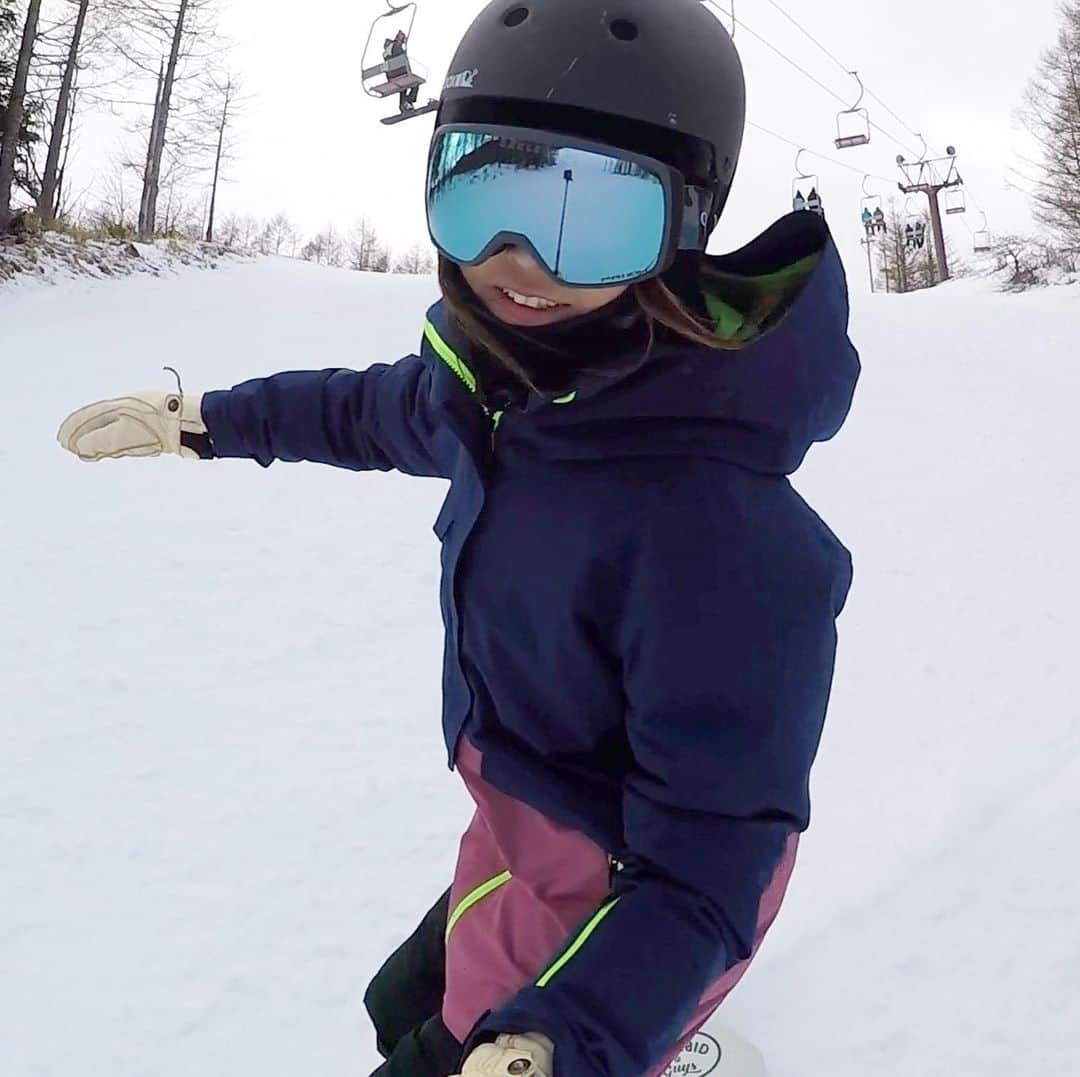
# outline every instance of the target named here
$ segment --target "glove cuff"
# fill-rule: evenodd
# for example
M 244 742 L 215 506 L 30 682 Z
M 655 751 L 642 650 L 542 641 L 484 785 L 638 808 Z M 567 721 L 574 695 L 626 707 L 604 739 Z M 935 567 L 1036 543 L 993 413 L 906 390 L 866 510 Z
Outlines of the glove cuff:
M 164 414 L 171 418 L 178 418 L 180 422 L 180 428 L 182 432 L 192 434 L 207 434 L 207 429 L 202 417 L 201 409 L 202 401 L 202 394 L 167 394 L 162 405 Z
M 549 1038 L 539 1033 L 499 1034 L 493 1043 L 481 1044 L 469 1056 L 463 1068 L 462 1077 L 552 1077 L 554 1046 Z

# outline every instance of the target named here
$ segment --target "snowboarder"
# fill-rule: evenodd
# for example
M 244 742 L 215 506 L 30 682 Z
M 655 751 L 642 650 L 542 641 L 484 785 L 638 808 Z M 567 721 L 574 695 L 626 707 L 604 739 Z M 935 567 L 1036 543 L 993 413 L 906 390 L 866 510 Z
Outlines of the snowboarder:
M 384 1058 L 378 1077 L 525 1075 L 529 1077 L 656 1077 L 741 979 L 779 910 L 809 816 L 807 788 L 833 678 L 836 622 L 851 584 L 851 555 L 788 483 L 814 441 L 831 439 L 846 418 L 860 366 L 848 337 L 845 274 L 826 225 L 815 213 L 788 214 L 741 251 L 718 257 L 704 252 L 727 201 L 744 137 L 745 91 L 741 62 L 723 25 L 697 0 L 669 0 L 659 20 L 650 0 L 532 0 L 532 18 L 498 0 L 479 14 L 459 46 L 450 71 L 480 71 L 475 80 L 451 81 L 441 103 L 427 171 L 428 226 L 439 253 L 440 300 L 428 313 L 420 352 L 388 366 L 281 373 L 205 394 L 139 392 L 83 407 L 62 424 L 59 441 L 84 460 L 172 453 L 193 459 L 308 460 L 355 470 L 391 470 L 452 480 L 434 529 L 442 543 L 443 731 L 449 758 L 476 805 L 450 886 L 374 978 L 365 999 Z M 384 881 L 388 902 L 420 904 L 405 871 Z
M 384 42 L 383 59 L 388 62 L 394 58 L 405 54 L 407 41 L 407 35 L 400 29 L 394 38 L 387 38 Z

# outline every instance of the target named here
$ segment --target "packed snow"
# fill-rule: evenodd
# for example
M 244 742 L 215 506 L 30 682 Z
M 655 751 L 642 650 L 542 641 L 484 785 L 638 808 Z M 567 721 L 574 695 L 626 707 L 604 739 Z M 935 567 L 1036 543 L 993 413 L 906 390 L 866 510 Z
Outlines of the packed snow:
M 443 757 L 439 718 L 438 552 L 432 529 L 444 483 L 299 465 L 161 459 L 84 465 L 55 445 L 55 427 L 75 406 L 130 389 L 171 387 L 173 365 L 191 392 L 289 368 L 368 365 L 413 351 L 435 281 L 362 275 L 273 259 L 178 275 L 0 290 L 0 354 L 4 376 L 0 493 L 4 511 L 0 641 L 0 1072 L 6 1077 L 356 1077 L 378 1062 L 360 999 L 368 978 L 448 882 L 470 805 Z M 723 1019 L 763 1048 L 771 1077 L 1060 1077 L 1074 1071 L 1080 1014 L 1080 873 L 1074 861 L 1080 822 L 1080 602 L 1080 467 L 1076 453 L 1080 287 L 1004 296 L 975 280 L 903 297 L 866 296 L 853 266 L 853 331 L 865 368 L 850 420 L 834 441 L 815 448 L 794 483 L 854 553 L 855 585 L 843 616 L 832 704 L 813 784 L 815 810 L 787 902 L 755 966 L 723 1008 Z

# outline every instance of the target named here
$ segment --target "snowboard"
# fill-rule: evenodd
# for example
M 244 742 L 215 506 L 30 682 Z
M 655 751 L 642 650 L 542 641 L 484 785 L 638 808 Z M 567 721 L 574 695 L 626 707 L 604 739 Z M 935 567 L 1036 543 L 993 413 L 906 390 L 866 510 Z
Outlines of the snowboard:
M 726 1026 L 710 1021 L 704 1029 L 696 1034 L 664 1072 L 665 1077 L 768 1077 L 762 1055 L 755 1047 Z

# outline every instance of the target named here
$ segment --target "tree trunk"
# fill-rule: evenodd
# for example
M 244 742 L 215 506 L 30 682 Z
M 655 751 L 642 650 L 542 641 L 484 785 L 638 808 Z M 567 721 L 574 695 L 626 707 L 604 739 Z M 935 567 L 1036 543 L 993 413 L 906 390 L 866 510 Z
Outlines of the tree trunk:
M 145 240 L 152 238 L 155 229 L 157 204 L 159 189 L 161 162 L 164 148 L 171 97 L 189 0 L 181 0 L 175 24 L 169 61 L 160 85 L 159 101 L 155 109 L 156 123 L 152 124 L 150 145 L 140 207 L 139 236 Z
M 155 94 L 154 108 L 144 170 L 143 188 L 140 199 L 138 230 L 140 237 L 145 238 L 144 231 L 148 193 L 154 178 L 154 169 L 153 165 L 158 139 L 157 133 L 161 123 L 162 92 L 164 80 L 164 60 L 159 67 L 159 72 Z M 154 194 L 155 212 L 157 192 L 155 188 Z
M 67 124 L 67 117 L 74 78 L 77 68 L 79 50 L 90 0 L 81 0 L 61 84 L 50 139 L 48 153 L 37 206 L 37 212 L 42 221 L 47 223 L 55 219 L 58 208 L 57 192 L 60 160 Z
M 206 233 L 206 243 L 212 243 L 217 189 L 219 180 L 224 141 L 224 133 L 226 128 L 232 89 L 230 77 L 227 81 L 224 93 L 224 100 L 221 118 L 219 126 L 219 135 L 216 154 L 208 221 Z
M 18 58 L 9 100 L 5 111 L 0 154 L 0 234 L 6 229 L 11 219 L 10 205 L 20 131 L 23 119 L 25 94 L 31 58 L 36 37 L 41 5 L 41 0 L 29 0 L 27 14 Z
M 55 199 L 56 211 L 58 216 L 62 211 L 67 166 L 71 151 L 74 131 L 74 122 L 77 109 L 78 97 L 78 88 L 77 83 L 72 89 L 67 121 L 67 133 L 61 161 L 58 169 L 56 195 Z

